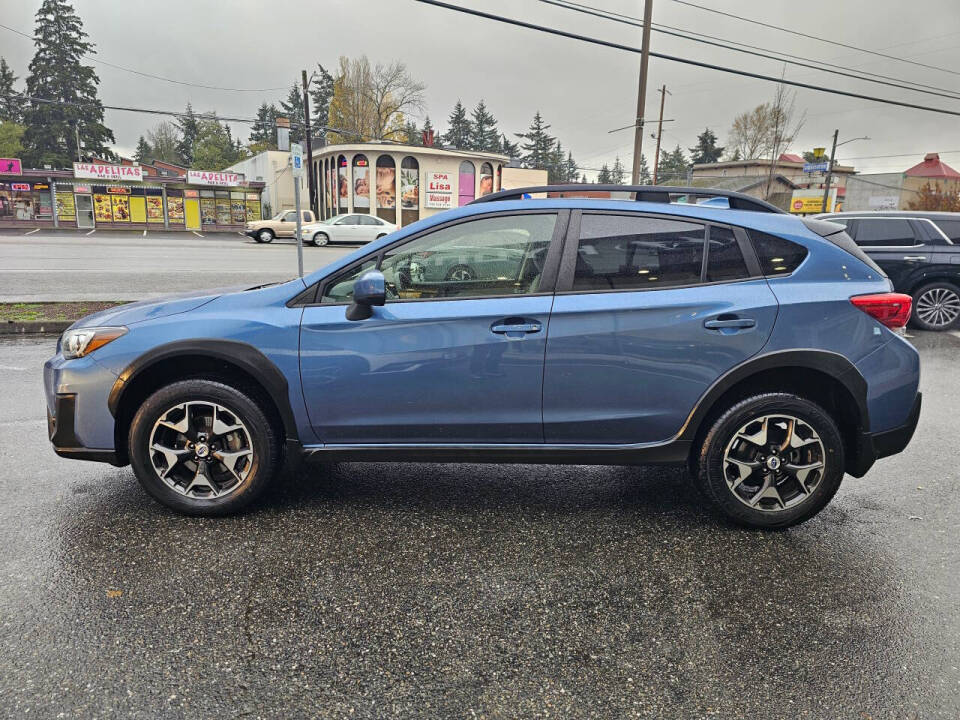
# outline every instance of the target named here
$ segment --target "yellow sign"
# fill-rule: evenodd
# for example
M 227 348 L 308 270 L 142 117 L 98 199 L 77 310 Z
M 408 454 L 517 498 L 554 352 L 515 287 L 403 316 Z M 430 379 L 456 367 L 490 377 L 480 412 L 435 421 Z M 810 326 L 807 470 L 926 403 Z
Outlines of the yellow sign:
M 57 217 L 62 220 L 75 220 L 76 213 L 74 196 L 72 192 L 56 192 Z
M 163 200 L 161 196 L 146 196 L 146 204 L 147 222 L 152 223 L 163 223 Z
M 836 189 L 831 189 L 827 199 L 826 209 L 823 209 L 823 191 L 805 191 L 799 190 L 795 191 L 790 202 L 790 212 L 797 214 L 814 214 L 824 212 L 834 212 L 833 208 L 836 197 Z
M 825 156 L 825 147 L 818 147 L 813 149 L 813 157 L 818 161 Z
M 104 194 L 94 194 L 95 216 L 97 222 L 112 222 L 113 218 L 111 206 L 111 196 Z
M 130 221 L 134 223 L 144 223 L 147 221 L 145 199 L 143 196 L 134 196 L 129 199 Z
M 112 198 L 112 213 L 114 222 L 130 222 L 130 197 L 123 195 L 114 195 Z

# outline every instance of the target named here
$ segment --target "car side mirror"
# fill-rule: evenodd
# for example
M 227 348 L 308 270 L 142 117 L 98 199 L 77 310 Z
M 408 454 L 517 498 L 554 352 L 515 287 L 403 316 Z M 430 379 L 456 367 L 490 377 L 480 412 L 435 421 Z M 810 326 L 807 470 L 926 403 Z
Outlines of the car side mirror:
M 351 321 L 367 319 L 372 316 L 372 307 L 385 305 L 386 298 L 385 278 L 379 270 L 370 269 L 354 281 L 353 290 L 353 301 L 346 311 L 346 319 Z

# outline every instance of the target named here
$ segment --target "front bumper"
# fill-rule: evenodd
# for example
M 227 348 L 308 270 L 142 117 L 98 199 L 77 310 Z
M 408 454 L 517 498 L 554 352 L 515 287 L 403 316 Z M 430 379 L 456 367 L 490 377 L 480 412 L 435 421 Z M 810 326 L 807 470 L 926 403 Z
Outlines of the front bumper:
M 903 451 L 911 441 L 918 423 L 922 404 L 922 393 L 917 392 L 914 402 L 906 422 L 899 427 L 878 433 L 861 433 L 858 439 L 853 461 L 848 464 L 847 472 L 855 477 L 863 477 L 876 460 L 896 454 Z
M 112 450 L 100 449 L 94 449 L 83 447 L 76 435 L 75 425 L 76 421 L 76 394 L 61 394 L 55 396 L 53 412 L 47 407 L 47 417 L 48 435 L 56 454 L 62 457 L 110 463 L 117 466 L 121 466 L 116 453 Z

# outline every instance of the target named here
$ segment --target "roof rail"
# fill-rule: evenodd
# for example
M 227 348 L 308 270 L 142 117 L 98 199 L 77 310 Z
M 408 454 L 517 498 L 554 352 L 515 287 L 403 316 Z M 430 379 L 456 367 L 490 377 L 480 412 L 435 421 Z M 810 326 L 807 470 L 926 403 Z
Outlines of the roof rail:
M 740 192 L 708 188 L 692 187 L 605 184 L 578 183 L 523 187 L 495 192 L 473 200 L 470 204 L 521 199 L 526 195 L 549 193 L 635 193 L 634 201 L 670 204 L 676 196 L 684 196 L 688 199 L 711 198 L 717 197 L 726 198 L 731 209 L 785 214 L 785 211 L 767 202 Z

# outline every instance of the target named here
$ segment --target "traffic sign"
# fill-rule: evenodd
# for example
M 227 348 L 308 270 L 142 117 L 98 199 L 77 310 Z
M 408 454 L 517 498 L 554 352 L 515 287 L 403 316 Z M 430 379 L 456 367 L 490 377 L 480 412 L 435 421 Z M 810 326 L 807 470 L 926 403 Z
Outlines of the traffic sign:
M 805 163 L 803 167 L 803 172 L 806 173 L 823 172 L 827 172 L 829 168 L 829 163 L 825 162 L 819 163 Z
M 303 177 L 304 173 L 303 158 L 303 149 L 301 145 L 297 143 L 291 143 L 291 158 L 293 174 L 293 177 L 298 178 Z

